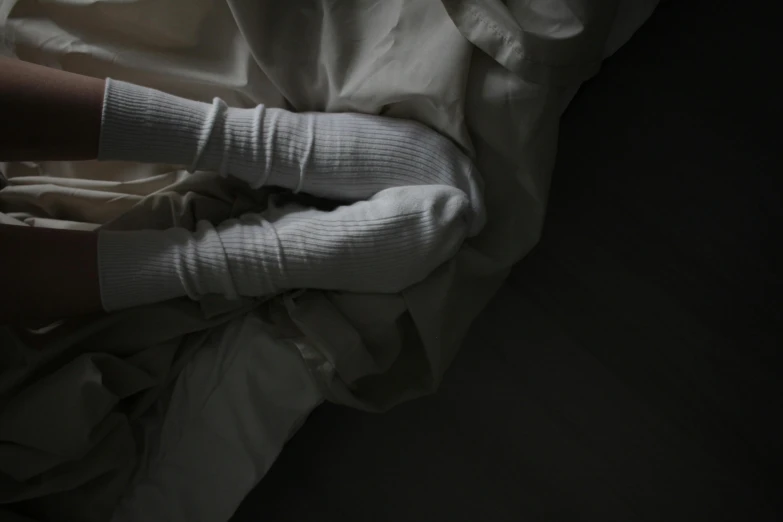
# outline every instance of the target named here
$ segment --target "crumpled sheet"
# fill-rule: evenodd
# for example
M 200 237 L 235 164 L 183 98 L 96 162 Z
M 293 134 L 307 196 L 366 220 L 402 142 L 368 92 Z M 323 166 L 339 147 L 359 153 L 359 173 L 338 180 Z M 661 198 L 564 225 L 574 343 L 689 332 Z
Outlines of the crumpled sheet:
M 649 14 L 657 2 L 640 0 L 594 2 L 573 0 L 509 1 L 506 6 L 498 0 L 291 2 L 224 0 L 4 0 L 0 5 L 2 47 L 22 59 L 93 76 L 123 79 L 203 101 L 219 95 L 231 105 L 249 107 L 259 103 L 301 110 L 368 112 L 419 120 L 452 138 L 473 156 L 484 179 L 488 218 L 486 229 L 423 282 L 397 295 L 364 295 L 314 291 L 295 292 L 267 301 L 180 300 L 102 317 L 66 322 L 33 332 L 2 330 L 3 371 L 0 375 L 0 502 L 32 500 L 43 513 L 75 513 L 72 518 L 101 520 L 112 509 L 148 447 L 138 421 L 153 408 L 165 408 L 174 379 L 214 329 L 253 310 L 274 334 L 296 346 L 329 400 L 375 412 L 435 390 L 471 322 L 502 283 L 511 265 L 534 246 L 540 233 L 555 154 L 558 120 L 580 83 L 597 71 L 602 57 L 617 48 Z M 1 165 L 10 185 L 0 193 L 0 220 L 26 225 L 75 228 L 193 226 L 199 218 L 217 222 L 249 210 L 262 211 L 275 190 L 254 191 L 207 173 L 187 174 L 169 166 L 80 162 Z M 57 408 L 65 415 L 38 414 Z

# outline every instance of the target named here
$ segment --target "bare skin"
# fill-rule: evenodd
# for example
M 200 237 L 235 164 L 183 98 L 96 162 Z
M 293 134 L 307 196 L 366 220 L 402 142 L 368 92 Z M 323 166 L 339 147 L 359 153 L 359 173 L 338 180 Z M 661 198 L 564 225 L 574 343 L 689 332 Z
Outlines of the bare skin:
M 84 160 L 97 158 L 104 89 L 104 80 L 57 70 L 0 56 L 0 117 L 0 161 Z
M 0 161 L 86 160 L 97 158 L 104 87 L 104 81 L 6 58 L 0 57 L 0 140 Z M 97 312 L 102 309 L 97 264 L 97 234 L 89 232 L 0 225 L 0 287 L 4 296 L 0 301 L 0 324 L 39 319 L 48 320 Z
M 0 324 L 34 320 L 50 320 L 102 311 L 97 262 L 97 233 L 5 225 L 0 225 L 0 286 L 3 290 L 3 297 L 0 301 Z

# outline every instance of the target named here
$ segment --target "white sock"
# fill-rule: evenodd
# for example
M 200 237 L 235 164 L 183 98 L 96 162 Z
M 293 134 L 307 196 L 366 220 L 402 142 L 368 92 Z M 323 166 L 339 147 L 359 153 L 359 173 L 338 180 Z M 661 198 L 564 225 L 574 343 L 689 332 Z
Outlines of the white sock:
M 313 209 L 289 209 L 276 219 L 269 220 L 259 214 L 249 214 L 214 227 L 206 221 L 200 222 L 195 233 L 179 228 L 157 231 L 102 231 L 99 236 L 99 262 L 103 305 L 106 310 L 116 310 L 187 295 L 195 299 L 208 294 L 220 294 L 226 297 L 273 295 L 289 289 L 308 288 L 377 293 L 397 292 L 424 279 L 432 270 L 455 254 L 467 234 L 467 223 L 464 218 L 469 200 L 459 191 L 449 187 L 426 186 L 387 189 L 372 199 L 326 212 Z
M 349 201 L 365 200 L 385 188 L 414 185 L 443 185 L 458 188 L 467 195 L 471 204 L 469 215 L 472 235 L 483 227 L 484 219 L 480 180 L 471 161 L 447 138 L 414 121 L 355 113 L 295 113 L 261 105 L 251 109 L 229 108 L 217 97 L 211 105 L 181 98 L 155 90 L 107 78 L 100 144 L 99 159 L 182 164 L 192 170 L 210 170 L 239 178 L 255 188 L 268 184 L 327 198 Z
M 484 220 L 480 190 L 472 164 L 450 141 L 421 125 L 407 121 L 352 114 L 295 114 L 277 109 L 228 109 L 218 100 L 211 106 L 125 83 L 107 80 L 99 158 L 184 164 L 193 168 L 229 173 L 258 188 L 264 182 L 339 200 L 363 201 L 328 212 L 288 208 L 265 216 L 251 214 L 215 227 L 203 221 L 195 232 L 181 230 L 121 232 L 101 231 L 99 238 L 99 266 L 104 309 L 113 310 L 188 295 L 193 298 L 216 293 L 227 297 L 268 295 L 294 288 L 314 288 L 364 292 L 396 292 L 420 280 L 454 254 L 465 237 L 478 232 Z

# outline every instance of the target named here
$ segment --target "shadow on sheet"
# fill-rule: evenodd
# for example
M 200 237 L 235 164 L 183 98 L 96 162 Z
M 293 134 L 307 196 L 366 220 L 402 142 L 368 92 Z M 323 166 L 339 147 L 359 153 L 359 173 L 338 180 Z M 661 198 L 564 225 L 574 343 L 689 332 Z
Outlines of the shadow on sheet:
M 783 186 L 776 128 L 783 112 L 776 85 L 765 81 L 764 51 L 776 45 L 778 16 L 756 17 L 768 3 L 667 2 L 580 93 L 564 116 L 547 222 L 540 245 L 514 269 L 512 276 L 475 325 L 438 393 L 375 417 L 332 406 L 322 406 L 289 444 L 269 474 L 239 509 L 234 521 L 342 520 L 643 521 L 780 521 L 781 432 L 778 417 L 783 408 L 780 379 L 783 338 L 783 268 L 779 254 Z

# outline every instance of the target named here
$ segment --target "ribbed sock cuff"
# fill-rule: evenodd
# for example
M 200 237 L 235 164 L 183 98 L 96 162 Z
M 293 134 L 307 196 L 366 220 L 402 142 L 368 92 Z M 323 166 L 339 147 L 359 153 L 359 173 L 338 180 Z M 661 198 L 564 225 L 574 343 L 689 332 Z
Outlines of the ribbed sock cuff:
M 212 105 L 175 96 L 157 90 L 107 78 L 104 99 L 98 160 L 119 160 L 182 165 L 190 170 L 214 170 L 225 176 L 230 174 L 244 181 L 254 188 L 260 187 L 266 180 L 266 161 L 263 145 L 263 124 L 265 109 L 263 104 L 251 109 L 228 108 L 222 100 L 215 98 Z
M 158 302 L 187 295 L 194 300 L 208 294 L 219 294 L 229 298 L 238 297 L 221 237 L 217 230 L 208 221 L 200 221 L 195 232 L 180 228 L 173 228 L 165 230 L 117 231 L 99 231 L 98 248 L 98 261 L 102 303 L 105 310 L 109 311 Z
M 212 108 L 209 104 L 189 100 L 144 87 L 107 78 L 104 98 L 98 160 L 111 160 L 136 161 L 147 163 L 168 163 L 189 166 L 197 154 L 200 134 Z

